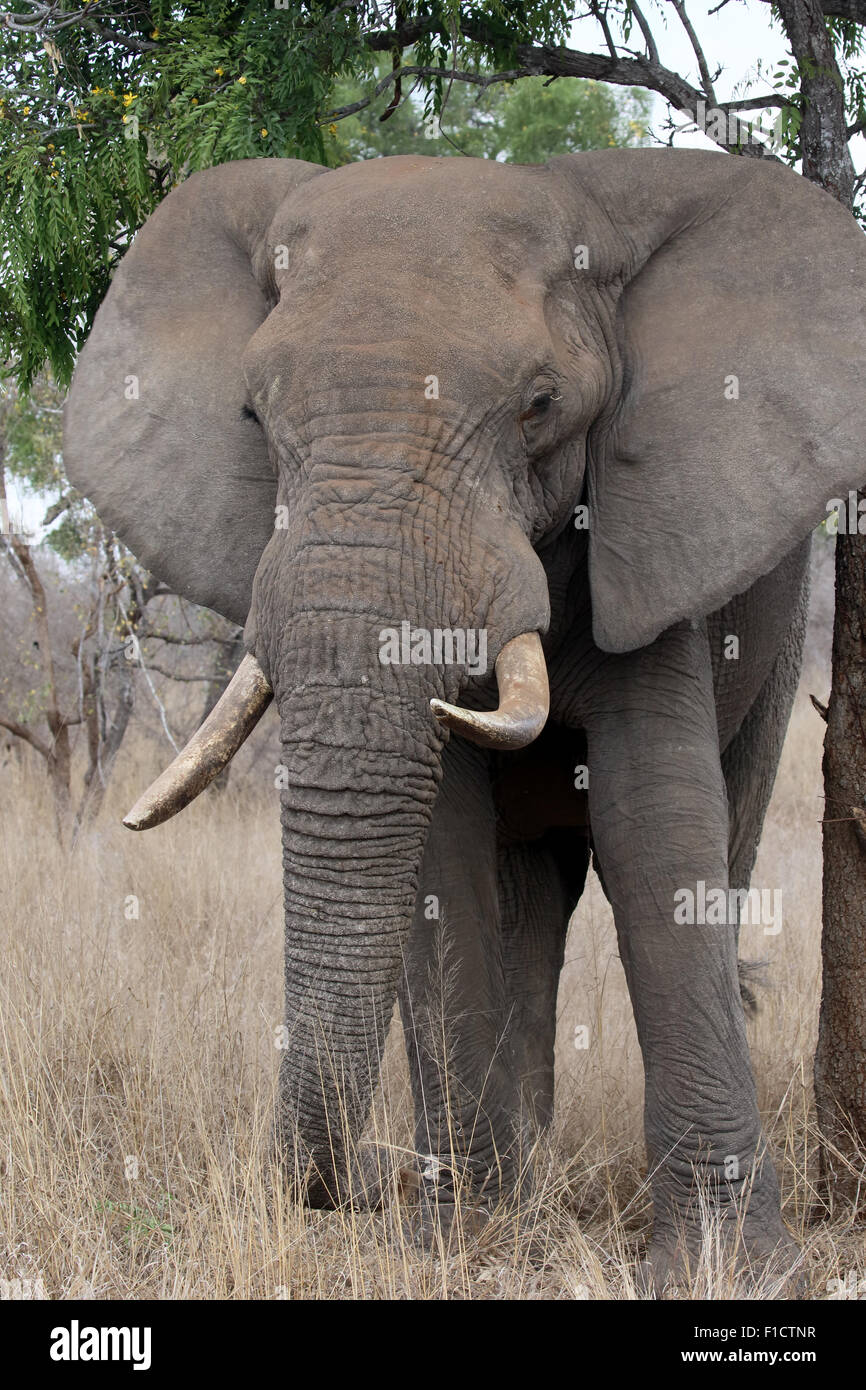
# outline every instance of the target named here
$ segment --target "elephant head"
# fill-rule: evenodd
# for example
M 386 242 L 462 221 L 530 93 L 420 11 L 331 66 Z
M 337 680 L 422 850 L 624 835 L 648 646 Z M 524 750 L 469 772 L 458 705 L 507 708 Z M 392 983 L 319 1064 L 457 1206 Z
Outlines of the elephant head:
M 136 237 L 115 278 L 76 370 L 65 419 L 67 472 L 144 564 L 181 594 L 246 624 L 247 659 L 202 731 L 126 820 L 135 828 L 157 823 L 196 795 L 244 739 L 273 693 L 279 711 L 288 785 L 282 795 L 288 1047 L 284 1062 L 283 1119 L 316 1202 L 340 1197 L 349 1142 L 365 1116 L 393 1003 L 448 726 L 492 747 L 522 746 L 538 733 L 547 715 L 547 684 L 539 638 L 547 632 L 552 603 L 538 550 L 569 529 L 577 503 L 587 504 L 593 637 L 601 651 L 625 652 L 647 644 L 674 622 L 708 613 L 777 564 L 862 468 L 864 256 L 860 231 L 833 201 L 782 167 L 701 152 L 604 151 L 526 168 L 466 159 L 388 158 L 330 171 L 292 160 L 246 160 L 194 175 L 172 192 Z M 483 633 L 499 681 L 500 703 L 459 664 L 427 659 L 417 633 Z M 403 659 L 383 659 L 384 634 L 396 631 Z

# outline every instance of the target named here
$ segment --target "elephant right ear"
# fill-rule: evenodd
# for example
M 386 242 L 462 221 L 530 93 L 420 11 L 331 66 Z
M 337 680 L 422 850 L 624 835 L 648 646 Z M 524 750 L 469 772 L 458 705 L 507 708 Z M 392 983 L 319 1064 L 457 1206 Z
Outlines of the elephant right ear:
M 280 204 L 297 186 L 328 171 L 320 166 L 290 159 L 254 159 L 234 162 L 194 174 L 165 199 L 137 235 L 119 267 L 78 362 L 65 409 L 64 460 L 70 482 L 92 500 L 102 518 L 151 572 L 179 593 L 242 624 L 247 618 L 255 569 L 273 530 L 276 480 L 263 430 L 249 408 L 240 357 L 268 313 L 275 297 L 267 232 Z

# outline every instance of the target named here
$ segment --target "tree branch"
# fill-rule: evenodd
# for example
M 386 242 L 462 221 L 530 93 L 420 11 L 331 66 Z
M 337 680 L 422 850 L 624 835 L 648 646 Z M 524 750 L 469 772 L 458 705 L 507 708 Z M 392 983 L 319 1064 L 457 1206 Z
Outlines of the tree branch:
M 157 673 L 170 679 L 181 682 L 210 682 L 213 678 L 213 674 L 188 675 L 175 672 L 162 667 L 152 662 L 148 662 L 148 671 Z
M 660 60 L 658 50 L 649 24 L 635 0 L 631 0 L 630 8 L 643 34 L 647 47 L 647 52 L 650 63 L 660 67 Z
M 81 17 L 83 26 L 105 40 L 116 44 L 136 53 L 145 53 L 156 50 L 161 46 L 155 41 L 135 39 L 118 33 L 87 17 Z
M 791 97 L 776 93 L 776 94 L 739 99 L 720 103 L 718 109 L 727 112 L 731 111 L 754 110 L 776 107 L 781 107 L 793 104 Z
M 138 634 L 140 642 L 152 640 L 159 640 L 167 643 L 185 646 L 203 645 L 209 643 L 216 643 L 228 646 L 233 646 L 236 638 L 213 635 L 183 636 L 171 634 L 165 634 L 152 631 Z
M 399 81 L 406 76 L 420 76 L 456 80 L 479 86 L 482 90 L 493 84 L 512 81 L 529 74 L 519 69 L 514 69 L 499 73 L 484 75 L 467 71 L 416 65 L 403 65 L 381 79 L 370 96 L 331 111 L 322 117 L 322 124 L 343 119 L 369 107 L 390 85 Z
M 43 518 L 42 525 L 46 526 L 50 524 L 71 507 L 75 502 L 80 500 L 81 496 L 75 489 L 70 489 L 48 508 Z
M 866 0 L 817 0 L 818 9 L 826 18 L 837 18 L 850 20 L 866 26 Z M 774 3 L 774 0 L 763 0 L 763 3 L 769 4 Z
M 600 7 L 596 0 L 590 0 L 590 5 L 591 11 L 601 28 L 611 57 L 616 61 L 618 56 L 615 44 L 604 12 Z
M 820 8 L 825 16 L 850 20 L 866 26 L 866 0 L 821 0 Z
M 696 57 L 704 91 L 707 99 L 713 106 L 717 105 L 714 89 L 705 55 L 696 33 L 686 12 L 684 0 L 670 0 L 687 34 Z
M 48 762 L 51 757 L 51 752 L 48 746 L 29 729 L 16 721 L 0 716 L 0 725 L 18 738 L 28 743 Z
M 57 9 L 54 5 L 41 4 L 36 0 L 31 1 L 32 15 L 8 13 L 1 18 L 4 26 L 16 32 L 34 33 L 40 36 L 50 36 L 67 28 L 79 26 L 89 30 L 101 38 L 136 53 L 144 53 L 159 49 L 159 44 L 153 41 L 139 39 L 120 33 L 101 23 L 84 10 L 70 14 Z

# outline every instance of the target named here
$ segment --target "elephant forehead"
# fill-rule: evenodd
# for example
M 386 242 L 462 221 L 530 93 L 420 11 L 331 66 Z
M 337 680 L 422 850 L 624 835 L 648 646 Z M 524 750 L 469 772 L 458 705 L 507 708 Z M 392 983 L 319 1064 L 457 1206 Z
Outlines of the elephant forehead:
M 568 237 L 552 192 L 549 170 L 533 166 L 509 166 L 486 160 L 397 156 L 357 163 L 331 172 L 306 186 L 303 197 L 288 196 L 271 224 L 270 241 L 305 241 L 304 253 L 310 262 L 362 254 L 366 257 L 400 254 L 392 269 L 404 270 L 407 256 L 449 265 L 453 275 L 477 273 L 479 254 L 498 257 L 504 272 L 518 275 L 527 262 L 553 249 L 565 251 Z

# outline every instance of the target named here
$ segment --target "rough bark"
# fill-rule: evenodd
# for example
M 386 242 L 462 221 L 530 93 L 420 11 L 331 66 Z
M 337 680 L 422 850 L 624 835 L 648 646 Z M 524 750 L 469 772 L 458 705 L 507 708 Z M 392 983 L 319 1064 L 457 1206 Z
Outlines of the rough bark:
M 824 756 L 825 820 L 823 831 L 823 986 L 814 1077 L 818 1123 L 823 1136 L 822 1165 L 830 1200 L 856 1200 L 860 1190 L 858 1149 L 866 1143 L 866 844 L 861 819 L 866 801 L 866 736 L 864 718 L 866 687 L 866 537 L 839 533 L 836 545 L 836 600 L 832 662 L 832 682 Z M 848 142 L 843 82 L 822 13 L 842 13 L 837 4 L 830 8 L 816 0 L 779 0 L 779 11 L 794 54 L 803 73 L 803 109 L 800 137 L 804 175 L 830 192 L 845 207 L 852 208 L 855 178 Z
M 866 537 L 840 535 L 837 540 L 836 571 L 836 608 L 833 645 L 833 678 L 824 755 L 826 802 L 824 833 L 823 928 L 822 940 L 823 982 L 818 1045 L 815 1061 L 815 1089 L 819 1123 L 824 1140 L 823 1167 L 831 1198 L 853 1199 L 858 1186 L 857 1138 L 866 1140 L 866 833 L 863 813 L 866 784 L 866 735 L 863 718 L 866 707 Z

